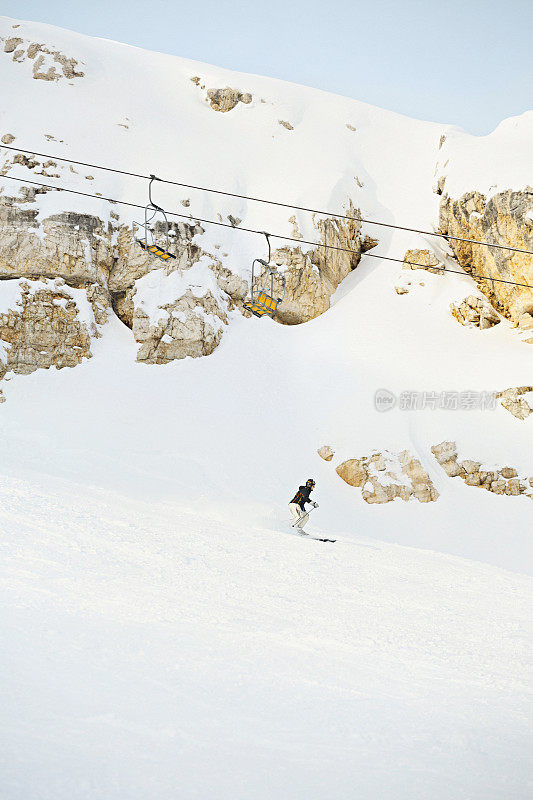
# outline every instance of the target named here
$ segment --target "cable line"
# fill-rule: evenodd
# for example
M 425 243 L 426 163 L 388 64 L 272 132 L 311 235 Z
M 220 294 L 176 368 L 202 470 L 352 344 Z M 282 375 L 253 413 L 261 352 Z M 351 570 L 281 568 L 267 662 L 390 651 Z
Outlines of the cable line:
M 189 189 L 217 194 L 224 196 L 276 206 L 335 218 L 361 222 L 378 226 L 456 241 L 505 250 L 533 256 L 533 251 L 494 243 L 469 239 L 441 233 L 422 230 L 399 225 L 331 212 L 250 196 L 230 192 L 207 187 L 193 185 L 162 178 L 155 178 L 160 182 Z M 118 174 L 150 180 L 151 176 L 90 163 L 13 147 L 8 145 L 0 145 L 5 149 L 13 151 L 56 160 Z
M 88 193 L 63 187 L 45 184 L 28 179 L 5 175 L 0 177 L 22 183 L 34 185 L 48 189 L 82 196 L 139 209 L 145 209 L 144 205 Z M 231 224 L 176 212 L 168 211 L 167 215 L 184 219 L 190 222 L 197 222 L 229 228 L 235 231 L 241 231 L 264 235 L 265 231 L 243 227 L 237 227 Z M 530 285 L 459 270 L 454 270 L 447 267 L 430 266 L 430 269 L 497 282 L 529 289 L 533 289 L 533 285 Z M 277 234 L 269 233 L 269 237 L 285 241 L 294 242 L 298 244 L 307 244 L 315 247 L 355 254 L 357 255 L 358 251 L 320 242 L 315 242 Z M 359 255 L 372 258 L 394 262 L 402 264 L 407 263 L 412 267 L 420 267 L 428 270 L 428 265 L 418 263 L 408 262 L 402 259 L 375 254 L 368 252 L 364 252 Z

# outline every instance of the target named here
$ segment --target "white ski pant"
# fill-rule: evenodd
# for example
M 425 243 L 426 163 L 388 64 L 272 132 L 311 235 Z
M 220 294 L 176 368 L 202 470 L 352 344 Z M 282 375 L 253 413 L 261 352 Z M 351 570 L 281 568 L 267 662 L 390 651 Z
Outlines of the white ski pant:
M 303 528 L 308 520 L 309 516 L 298 504 L 294 503 L 290 503 L 289 508 L 295 520 L 302 520 L 303 516 L 305 519 L 299 523 L 296 527 Z

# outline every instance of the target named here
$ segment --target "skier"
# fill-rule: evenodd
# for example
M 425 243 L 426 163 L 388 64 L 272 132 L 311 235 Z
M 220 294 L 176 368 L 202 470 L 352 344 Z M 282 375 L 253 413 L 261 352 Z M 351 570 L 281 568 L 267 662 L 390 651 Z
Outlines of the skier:
M 304 485 L 300 486 L 296 494 L 289 504 L 289 508 L 294 518 L 298 523 L 296 526 L 298 531 L 303 532 L 303 528 L 307 521 L 310 513 L 305 511 L 305 504 L 310 502 L 313 508 L 317 508 L 318 504 L 314 501 L 310 499 L 310 494 L 315 486 L 315 481 L 312 479 L 308 479 Z

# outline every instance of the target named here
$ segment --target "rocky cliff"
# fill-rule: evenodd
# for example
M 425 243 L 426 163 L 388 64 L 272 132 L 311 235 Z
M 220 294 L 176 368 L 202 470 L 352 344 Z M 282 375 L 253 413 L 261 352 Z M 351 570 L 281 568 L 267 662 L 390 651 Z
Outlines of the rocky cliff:
M 31 281 L 13 279 L 0 282 L 0 378 L 9 372 L 27 374 L 39 369 L 73 367 L 81 363 L 83 359 L 91 357 L 91 337 L 100 336 L 97 321 L 104 322 L 106 318 L 105 303 L 106 297 L 102 296 L 97 285 L 91 284 L 83 290 L 69 288 L 62 279 Z
M 139 361 L 159 364 L 186 357 L 208 355 L 217 347 L 232 310 L 245 313 L 243 302 L 250 290 L 249 281 L 241 277 L 242 265 L 236 264 L 234 270 L 225 265 L 219 256 L 202 248 L 203 227 L 194 221 L 169 223 L 170 248 L 175 258 L 165 264 L 142 249 L 135 240 L 130 227 L 121 223 L 119 213 L 110 205 L 106 222 L 96 216 L 69 211 L 41 217 L 36 200 L 48 190 L 23 187 L 17 194 L 0 197 L 0 279 L 61 279 L 68 287 L 89 289 L 94 297 L 96 285 L 103 309 L 111 308 L 130 330 L 139 347 L 137 357 Z M 350 271 L 357 266 L 362 251 L 374 245 L 374 240 L 362 239 L 360 221 L 321 219 L 316 222 L 317 237 L 323 245 L 304 251 L 300 246 L 278 248 L 273 252 L 272 261 L 278 267 L 274 290 L 284 298 L 276 321 L 288 324 L 304 323 L 328 309 L 332 293 Z M 53 303 L 39 308 L 51 327 L 55 326 Z M 25 159 L 24 166 L 33 172 L 47 169 L 38 159 Z M 155 240 L 164 243 L 164 227 L 160 221 L 154 228 Z M 8 155 L 2 169 L 6 175 L 16 161 Z M 106 318 L 95 305 L 96 322 L 104 323 Z M 264 284 L 266 276 L 259 272 L 255 289 Z M 349 213 L 356 217 L 359 213 L 350 202 Z M 41 364 L 38 359 L 31 362 L 38 366 L 49 366 L 54 360 Z M 18 334 L 29 330 L 27 321 Z
M 440 205 L 440 228 L 442 232 L 455 237 L 481 241 L 533 251 L 533 191 L 528 188 L 523 191 L 506 191 L 498 193 L 488 198 L 480 192 L 472 191 L 457 198 L 444 195 Z M 533 259 L 530 255 L 497 248 L 492 248 L 451 239 L 449 243 L 460 265 L 471 274 L 481 290 L 489 299 L 496 310 L 525 330 L 533 329 L 533 289 L 527 287 L 533 285 Z

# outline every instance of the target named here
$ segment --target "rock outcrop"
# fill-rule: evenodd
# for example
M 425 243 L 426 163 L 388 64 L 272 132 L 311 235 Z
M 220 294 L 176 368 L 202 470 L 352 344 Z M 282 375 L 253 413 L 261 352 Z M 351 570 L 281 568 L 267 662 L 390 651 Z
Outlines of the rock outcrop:
M 10 37 L 4 40 L 3 53 L 10 55 L 13 61 L 18 62 L 33 61 L 32 68 L 33 78 L 37 80 L 56 81 L 63 79 L 71 80 L 83 77 L 85 73 L 79 69 L 80 64 L 75 58 L 67 56 L 59 51 L 48 48 L 45 44 L 25 40 L 19 37 Z
M 409 270 L 426 270 L 434 274 L 444 274 L 443 265 L 432 252 L 426 249 L 411 249 L 406 251 L 402 268 Z
M 253 98 L 250 93 L 237 90 L 227 86 L 221 89 L 209 89 L 207 92 L 207 98 L 212 109 L 219 112 L 226 113 L 235 108 L 239 102 L 247 105 L 251 103 Z
M 70 212 L 50 216 L 39 225 L 37 209 L 22 207 L 7 199 L 0 203 L 0 277 L 62 277 L 71 285 L 79 285 L 100 280 L 106 284 L 115 263 L 115 256 L 112 240 L 114 231 L 111 225 L 107 225 L 95 216 Z M 31 198 L 24 201 L 31 204 Z
M 208 272 L 202 276 L 213 282 L 214 291 L 199 297 L 194 296 L 194 288 L 177 296 L 166 298 L 165 307 L 157 319 L 151 319 L 138 303 L 136 282 L 155 271 L 161 272 L 162 262 L 142 250 L 134 240 L 130 227 L 119 226 L 118 215 L 111 210 L 107 223 L 93 216 L 67 212 L 40 220 L 33 203 L 35 196 L 22 193 L 22 197 L 2 198 L 0 205 L 0 277 L 5 278 L 62 278 L 71 287 L 86 287 L 91 296 L 98 294 L 104 308 L 112 307 L 125 324 L 133 330 L 133 335 L 140 345 L 137 360 L 163 364 L 174 358 L 209 354 L 218 344 L 228 311 L 240 306 L 248 291 L 248 283 L 228 270 L 217 258 L 210 259 Z M 170 224 L 171 248 L 176 257 L 170 264 L 181 281 L 199 282 L 192 269 L 205 254 L 193 241 L 195 235 L 203 233 L 203 228 L 193 221 Z M 155 240 L 163 242 L 163 224 L 155 225 Z
M 132 328 L 135 339 L 140 345 L 137 360 L 154 364 L 160 364 L 188 356 L 195 357 L 209 355 L 219 343 L 223 328 L 227 323 L 228 299 L 219 288 L 214 274 L 209 268 L 209 258 L 204 257 L 186 272 L 158 270 L 137 281 L 132 296 L 133 311 L 132 318 Z
M 334 455 L 334 450 L 328 445 L 320 447 L 317 451 L 318 455 L 323 459 L 328 462 L 332 460 Z
M 466 473 L 465 469 L 457 462 L 458 456 L 456 443 L 452 441 L 445 441 L 433 446 L 431 450 L 440 465 L 449 477 L 454 477 L 459 476 L 464 477 Z
M 499 193 L 488 199 L 481 193 L 472 191 L 457 199 L 444 194 L 440 207 L 440 228 L 443 233 L 453 236 L 533 251 L 533 195 L 529 186 L 524 192 L 508 191 Z M 481 290 L 497 311 L 523 327 L 533 326 L 533 289 L 527 287 L 533 285 L 533 260 L 530 255 L 450 239 L 449 244 L 462 267 L 471 274 Z M 491 278 L 523 284 L 517 287 L 511 283 L 497 282 Z
M 524 494 L 533 498 L 533 477 L 519 477 L 517 470 L 507 466 L 496 469 L 484 468 L 482 463 L 467 459 L 462 461 L 458 461 L 457 447 L 454 441 L 444 441 L 432 447 L 431 449 L 436 459 L 449 477 L 459 477 L 463 479 L 466 485 L 482 488 L 495 494 L 515 496 Z
M 500 317 L 487 301 L 470 294 L 459 304 L 450 304 L 450 309 L 452 314 L 458 321 L 461 325 L 468 326 L 477 327 L 481 329 L 487 329 L 492 327 L 500 322 Z
M 379 452 L 357 459 L 350 459 L 342 463 L 336 468 L 337 473 L 348 485 L 362 488 L 362 497 L 369 504 L 389 502 L 397 498 L 407 501 L 412 497 L 423 503 L 436 501 L 439 495 L 429 476 L 420 463 L 409 451 L 405 450 L 396 455 L 387 451 Z
M 8 372 L 27 374 L 39 369 L 73 367 L 81 363 L 82 359 L 91 357 L 90 346 L 92 336 L 99 336 L 94 306 L 98 308 L 97 314 L 101 320 L 105 311 L 101 306 L 102 300 L 97 291 L 92 292 L 92 303 L 88 300 L 86 292 L 67 287 L 62 280 L 48 281 L 9 280 L 0 282 L 0 378 Z
M 117 229 L 116 247 L 113 253 L 114 257 L 108 275 L 108 286 L 111 293 L 117 293 L 124 292 L 133 287 L 136 281 L 154 270 L 159 270 L 162 266 L 162 261 L 147 253 L 138 245 L 129 226 L 120 225 Z M 183 222 L 169 222 L 169 229 L 170 251 L 175 257 L 169 265 L 167 269 L 186 270 L 199 260 L 202 254 L 201 248 L 193 243 L 194 236 L 204 233 L 203 227 L 191 220 L 191 223 Z M 166 248 L 165 230 L 163 222 L 157 222 L 154 227 L 155 242 Z M 142 228 L 136 233 L 139 238 L 143 237 Z
M 376 241 L 363 239 L 361 233 L 360 213 L 350 201 L 347 216 L 353 216 L 354 220 L 326 219 L 316 219 L 315 224 L 321 245 L 310 252 L 304 252 L 301 247 L 280 247 L 272 253 L 272 262 L 279 265 L 280 276 L 274 281 L 274 294 L 278 297 L 284 297 L 283 302 L 278 308 L 277 317 L 283 324 L 300 324 L 320 315 L 329 308 L 331 296 L 344 278 L 358 265 L 362 253 L 375 246 Z M 256 288 L 270 285 L 266 269 L 256 277 Z M 283 285 L 281 274 L 286 281 Z
M 509 388 L 495 394 L 495 397 L 499 399 L 502 406 L 518 419 L 523 420 L 527 418 L 533 411 L 533 409 L 523 396 L 530 393 L 533 395 L 533 386 L 520 386 L 522 387 Z
M 70 211 L 43 216 L 36 201 L 51 190 L 46 187 L 24 186 L 14 195 L 3 194 L 0 198 L 0 279 L 63 279 L 70 288 L 97 287 L 104 307 L 111 308 L 131 330 L 139 346 L 137 359 L 149 363 L 164 363 L 177 358 L 206 355 L 212 352 L 219 342 L 230 312 L 238 310 L 245 314 L 243 302 L 251 290 L 245 276 L 247 266 L 227 264 L 227 254 L 207 253 L 199 243 L 205 231 L 194 219 L 172 222 L 168 226 L 169 248 L 174 258 L 165 264 L 143 250 L 135 240 L 130 224 L 121 224 L 117 206 L 110 201 L 104 218 Z M 377 241 L 362 237 L 358 211 L 349 203 L 348 213 L 354 220 L 316 219 L 315 225 L 320 246 L 308 252 L 300 248 L 278 248 L 271 259 L 280 265 L 275 291 L 284 298 L 276 318 L 279 323 L 296 324 L 312 319 L 329 308 L 331 296 L 345 276 L 358 265 L 361 253 L 375 245 Z M 78 168 L 38 156 L 8 152 L 0 163 L 0 175 L 8 175 L 17 164 L 33 175 L 50 178 L 65 177 L 67 171 L 93 179 Z M 143 304 L 143 280 L 153 272 L 158 272 L 163 297 L 146 308 Z M 252 96 L 227 89 L 214 94 L 210 99 L 223 110 L 234 101 L 248 103 Z M 167 248 L 164 225 L 161 220 L 152 227 L 155 241 Z M 233 227 L 238 228 L 242 220 L 230 214 L 227 218 Z M 294 232 L 298 232 L 297 219 L 294 215 L 290 220 Z M 258 274 L 256 288 L 263 286 L 265 276 Z M 12 141 L 12 134 L 3 133 L 3 142 Z M 178 292 L 172 296 L 166 291 L 171 285 Z M 202 262 L 200 279 L 195 268 Z

